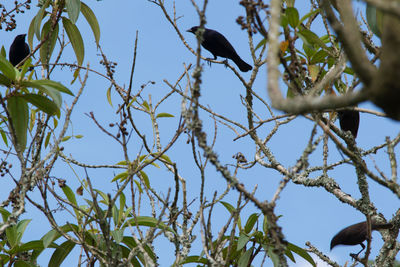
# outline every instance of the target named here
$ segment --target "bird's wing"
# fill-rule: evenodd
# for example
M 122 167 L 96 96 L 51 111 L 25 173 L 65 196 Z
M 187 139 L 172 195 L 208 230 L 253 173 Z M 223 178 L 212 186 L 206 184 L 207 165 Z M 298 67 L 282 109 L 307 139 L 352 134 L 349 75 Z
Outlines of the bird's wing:
M 218 56 L 232 59 L 237 57 L 237 53 L 233 47 L 230 43 L 223 35 L 216 31 L 208 29 L 205 33 L 203 44 L 203 46 L 215 56 Z
M 215 33 L 219 35 L 217 39 L 216 37 L 218 47 L 223 47 L 223 49 L 222 53 L 226 54 L 221 56 L 229 58 L 235 57 L 237 54 L 237 53 L 229 41 L 221 34 L 217 32 Z

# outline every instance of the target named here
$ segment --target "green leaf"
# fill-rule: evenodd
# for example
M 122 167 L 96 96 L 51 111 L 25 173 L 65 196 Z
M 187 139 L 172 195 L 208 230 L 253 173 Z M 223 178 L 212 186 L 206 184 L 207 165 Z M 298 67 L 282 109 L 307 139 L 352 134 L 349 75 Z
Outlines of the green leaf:
M 57 23 L 53 31 L 45 43 L 41 46 L 40 51 L 40 56 L 42 64 L 46 65 L 48 64 L 56 44 L 59 30 L 59 26 L 58 23 Z M 52 23 L 50 18 L 43 26 L 42 32 L 41 35 L 41 40 L 43 41 L 49 33 L 51 30 L 51 25 Z
M 63 142 L 67 141 L 72 137 L 70 136 L 66 136 L 62 138 L 61 142 Z
M 254 213 L 250 215 L 248 219 L 244 228 L 245 233 L 250 233 L 258 219 L 259 215 L 259 214 Z
M 269 229 L 267 217 L 265 216 L 264 215 L 263 224 L 263 230 L 264 234 L 267 234 Z
M 11 213 L 5 209 L 1 207 L 0 208 L 0 213 L 4 222 L 8 220 L 8 216 L 9 217 Z
M 8 87 L 11 85 L 11 80 L 7 77 L 2 74 L 0 74 L 0 84 L 5 86 Z
M 286 98 L 291 99 L 289 98 L 293 98 L 297 95 L 293 92 L 292 88 L 288 87 L 287 90 Z
M 111 92 L 112 86 L 110 86 L 107 91 L 106 93 L 107 97 L 107 100 L 111 107 L 113 107 L 112 102 L 111 96 Z
M 69 186 L 66 185 L 62 187 L 62 189 L 65 195 L 70 202 L 76 206 L 78 206 L 77 203 L 76 198 L 74 193 Z
M 354 75 L 354 70 L 352 68 L 346 67 L 344 71 L 344 73 L 351 75 Z
M 229 203 L 222 201 L 220 201 L 228 211 L 232 214 L 234 212 L 236 212 L 236 209 Z M 241 221 L 240 216 L 238 219 L 238 226 L 239 230 L 242 230 Z
M 51 132 L 48 132 L 45 139 L 45 147 L 46 149 L 48 145 L 50 140 L 51 134 Z
M 7 78 L 11 80 L 15 80 L 17 75 L 17 71 L 14 67 L 6 58 L 1 55 L 0 56 L 0 70 Z
M 255 50 L 255 51 L 262 47 L 262 46 L 266 45 L 267 41 L 267 39 L 265 38 L 263 39 L 256 45 Z
M 54 128 L 57 128 L 58 124 L 58 121 L 54 116 L 53 119 Z
M 321 47 L 327 50 L 328 50 L 328 48 L 322 40 L 313 32 L 307 29 L 304 29 L 295 33 L 302 39 L 302 41 L 314 47 L 317 46 Z
M 289 25 L 293 27 L 291 28 L 296 28 L 299 24 L 299 14 L 296 8 L 292 7 L 288 7 L 286 10 L 286 14 L 288 19 Z
M 189 256 L 183 261 L 179 263 L 181 264 L 194 263 L 200 263 L 206 265 L 208 264 L 208 260 L 205 258 L 200 257 L 202 256 Z
M 160 113 L 158 114 L 157 114 L 156 118 L 167 117 L 174 117 L 174 115 L 167 113 Z
M 148 157 L 148 155 L 141 155 L 138 159 L 140 162 L 144 160 L 142 159 L 146 159 L 144 158 Z
M 309 64 L 312 65 L 319 63 L 324 63 L 329 54 L 324 50 L 321 49 L 316 53 L 313 55 L 312 56 L 310 61 Z
M 366 10 L 366 14 L 367 22 L 372 32 L 380 38 L 381 38 L 382 28 L 382 21 L 383 15 L 381 11 L 377 10 L 375 6 L 372 5 L 367 3 Z
M 43 243 L 44 248 L 46 248 L 55 240 L 59 237 L 62 236 L 54 229 L 50 231 L 45 235 L 41 238 L 41 239 Z
M 16 267 L 35 267 L 35 265 L 25 261 L 21 260 L 17 260 L 13 266 Z
M 317 9 L 308 13 L 300 19 L 300 23 L 301 23 L 308 18 L 320 12 L 320 9 Z
M 6 228 L 6 237 L 7 241 L 9 244 L 11 249 L 18 245 L 17 240 L 17 233 L 15 225 L 10 227 Z
M 49 80 L 36 80 L 32 81 L 22 81 L 20 84 L 25 87 L 35 88 L 51 97 L 54 101 L 58 108 L 60 108 L 62 104 L 62 98 L 60 92 L 63 92 L 71 95 L 72 93 L 69 89 L 65 87 L 61 84 L 57 82 Z
M 324 35 L 319 38 L 326 44 L 331 42 L 331 38 L 333 39 L 333 43 L 334 42 L 338 41 L 336 40 L 335 36 Z M 329 51 L 333 51 L 333 48 L 331 47 L 330 46 Z
M 112 182 L 116 181 L 117 180 L 124 181 L 128 176 L 128 172 L 124 172 L 120 173 L 114 177 L 111 181 Z
M 79 0 L 67 0 L 65 1 L 67 12 L 68 12 L 68 16 L 70 20 L 73 24 L 75 24 L 79 16 L 80 11 L 81 7 L 81 1 Z
M 31 219 L 26 219 L 19 221 L 16 226 L 17 238 L 17 243 L 18 245 L 21 241 L 21 239 L 26 229 L 26 228 L 31 221 Z
M 144 171 L 140 171 L 140 173 L 145 185 L 146 185 L 147 188 L 150 188 L 150 184 L 149 179 L 147 175 Z
M 35 124 L 36 118 L 36 109 L 31 109 L 30 112 L 31 110 L 30 117 L 29 126 L 28 128 L 29 132 L 33 132 L 32 131 Z
M 64 186 L 60 188 L 62 189 L 69 202 L 71 202 L 74 206 L 78 206 L 74 192 L 71 189 L 68 185 L 64 185 Z M 81 217 L 80 211 L 74 207 L 73 209 L 75 213 L 76 217 L 78 220 L 79 221 Z
M 272 261 L 274 265 L 274 267 L 279 267 L 281 266 L 280 262 L 279 257 L 276 253 L 273 252 L 273 248 L 272 247 L 268 247 L 267 252 L 267 253 L 269 257 Z
M 73 79 L 70 84 L 72 85 L 76 80 L 79 75 L 80 71 L 80 69 L 78 68 L 74 71 L 73 75 Z
M 136 97 L 132 98 L 132 99 L 127 106 L 128 109 L 135 101 L 136 103 Z
M 303 45 L 303 49 L 306 54 L 307 61 L 308 60 L 310 60 L 313 55 L 318 51 L 312 46 L 306 42 L 304 42 Z
M 113 219 L 114 225 L 118 225 L 118 216 L 119 212 L 117 206 L 114 204 L 111 209 L 111 213 L 112 211 L 111 215 L 112 219 Z
M 98 193 L 102 198 L 104 203 L 107 205 L 109 205 L 109 203 L 110 199 L 109 199 L 108 195 L 103 192 L 99 190 L 95 189 L 94 191 Z
M 252 254 L 253 249 L 252 248 L 248 250 L 240 256 L 238 263 L 238 267 L 247 267 L 251 256 Z
M 131 211 L 134 209 L 131 207 L 129 207 L 124 211 L 123 216 L 123 220 L 128 217 L 131 217 Z
M 44 112 L 50 115 L 53 115 L 59 112 L 59 108 L 57 106 L 54 102 L 50 100 L 46 97 L 40 95 L 34 94 L 25 94 L 20 96 L 25 99 L 28 102 L 32 104 Z
M 27 102 L 21 97 L 17 96 L 13 96 L 8 99 L 7 104 L 8 112 L 9 112 L 16 137 L 17 145 L 21 151 L 25 150 L 27 139 L 27 133 L 29 118 L 29 110 Z
M 123 239 L 123 234 L 124 230 L 122 229 L 117 229 L 113 231 L 112 230 L 111 234 L 117 244 L 121 243 L 121 242 Z
M 84 47 L 83 40 L 78 28 L 68 19 L 62 16 L 62 20 L 64 28 L 72 45 L 74 51 L 77 59 L 78 65 L 82 65 L 84 57 Z
M 4 254 L 0 254 L 0 261 L 3 265 L 8 262 L 9 262 L 10 258 L 8 255 Z
M 46 79 L 42 79 L 44 80 L 37 80 L 33 81 L 33 83 L 47 88 L 51 88 L 57 91 L 68 94 L 72 96 L 74 96 L 74 94 L 66 87 L 60 83 L 58 82 Z
M 237 248 L 236 250 L 238 251 L 242 249 L 247 244 L 250 239 L 251 238 L 247 235 L 243 233 L 242 232 L 239 236 L 237 244 Z
M 45 10 L 48 6 L 50 2 L 50 0 L 47 0 L 41 7 L 39 11 L 36 15 L 34 19 L 34 32 L 36 36 L 37 40 L 40 40 L 40 31 L 41 23 L 45 13 Z
M 172 163 L 172 162 L 168 156 L 164 154 L 159 158 L 161 158 L 165 160 L 170 163 Z
M 57 91 L 53 89 L 54 88 L 48 86 L 44 86 L 39 83 L 39 80 L 34 80 L 36 81 L 23 81 L 19 84 L 24 87 L 35 88 L 39 90 L 41 92 L 51 97 L 54 101 L 58 108 L 60 108 L 62 103 L 62 101 L 61 94 Z
M 32 59 L 30 58 L 28 58 L 24 63 L 22 66 L 22 71 L 21 69 L 20 77 L 24 77 L 27 72 L 28 71 L 30 66 L 31 66 Z
M 280 25 L 284 28 L 286 28 L 288 25 L 288 19 L 286 14 L 281 14 L 280 21 Z
M 34 240 L 21 245 L 21 247 L 20 245 L 16 251 L 16 252 L 20 252 L 32 250 L 40 250 L 44 248 L 42 240 Z
M 229 203 L 222 201 L 221 200 L 221 204 L 223 204 L 223 205 L 231 214 L 237 210 Z
M 133 238 L 129 236 L 124 236 L 122 242 L 124 244 L 129 248 L 127 255 L 129 254 L 130 250 L 137 247 L 137 244 Z M 143 246 L 148 255 L 154 260 L 156 261 L 157 259 L 156 255 L 155 255 L 150 247 L 146 245 Z M 132 265 L 135 266 L 146 266 L 146 263 L 144 259 L 139 253 L 137 257 L 142 261 L 143 265 Z
M 295 245 L 289 242 L 288 241 L 287 248 L 288 249 L 299 255 L 301 257 L 307 261 L 313 266 L 315 267 L 316 265 L 316 264 L 313 259 L 308 253 L 307 251 L 302 248 Z
M 35 33 L 34 31 L 35 27 L 36 15 L 32 20 L 29 26 L 27 37 L 27 40 L 30 47 L 31 49 L 33 46 L 33 38 Z
M 320 74 L 320 67 L 317 65 L 308 65 L 309 74 L 310 74 L 312 81 L 315 81 L 318 77 L 319 72 Z
M 54 252 L 49 262 L 48 266 L 57 267 L 61 265 L 61 264 L 68 255 L 72 250 L 75 246 L 75 245 L 76 244 L 71 241 L 67 240 L 58 247 Z
M 41 239 L 43 242 L 43 244 L 44 248 L 51 247 L 53 247 L 52 243 L 56 240 L 61 237 L 61 235 L 57 230 L 53 229 L 52 229 L 44 235 Z M 62 232 L 67 233 L 71 231 L 76 232 L 74 233 L 79 232 L 79 228 L 77 225 L 69 223 L 69 224 L 64 225 L 59 227 Z M 85 232 L 85 236 L 87 240 L 86 239 L 87 242 L 91 240 L 91 239 L 87 232 Z
M 119 197 L 120 206 L 118 214 L 118 226 L 120 226 L 124 218 L 124 213 L 126 201 L 126 197 L 125 197 L 124 193 L 121 192 L 121 193 Z
M 139 181 L 135 180 L 134 181 L 134 182 L 138 188 L 139 192 L 142 193 L 143 193 L 143 190 Z
M 130 225 L 132 226 L 136 226 L 137 225 L 142 226 L 155 227 L 163 230 L 168 231 L 176 235 L 177 235 L 175 231 L 171 228 L 167 226 L 163 223 L 158 221 L 156 218 L 147 216 L 138 216 L 138 217 L 128 220 L 124 225 L 124 227 L 126 227 Z
M 296 261 L 292 252 L 288 249 L 285 250 L 285 255 L 293 262 L 295 263 Z
M 92 30 L 93 34 L 95 38 L 96 44 L 99 45 L 100 35 L 100 29 L 99 24 L 95 15 L 93 12 L 85 3 L 81 2 L 81 11 L 84 16 L 89 24 Z
M 8 140 L 6 135 L 3 129 L 0 129 L 0 133 L 3 140 L 3 141 L 8 148 Z
M 0 55 L 4 57 L 5 59 L 6 57 L 6 51 L 3 45 L 0 50 Z
M 151 160 L 147 159 L 142 163 L 147 164 L 152 164 L 150 165 L 157 167 L 155 168 L 160 168 L 160 166 L 154 162 L 151 162 Z
M 142 105 L 144 106 L 147 111 L 150 111 L 150 108 L 148 103 L 146 102 L 148 101 L 144 101 Z

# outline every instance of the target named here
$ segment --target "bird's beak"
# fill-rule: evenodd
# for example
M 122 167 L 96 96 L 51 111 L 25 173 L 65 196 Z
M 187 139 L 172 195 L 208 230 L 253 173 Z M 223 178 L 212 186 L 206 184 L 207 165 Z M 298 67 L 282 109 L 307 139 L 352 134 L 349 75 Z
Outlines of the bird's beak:
M 192 32 L 191 29 L 187 29 L 189 30 L 186 30 L 186 32 Z

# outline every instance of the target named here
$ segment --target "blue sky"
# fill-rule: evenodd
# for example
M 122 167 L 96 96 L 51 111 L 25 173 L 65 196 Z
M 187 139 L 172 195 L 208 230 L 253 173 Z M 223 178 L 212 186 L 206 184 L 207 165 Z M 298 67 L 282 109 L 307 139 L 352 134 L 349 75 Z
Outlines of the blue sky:
M 148 85 L 142 95 L 146 99 L 150 93 L 155 103 L 170 90 L 162 80 L 174 83 L 183 71 L 183 64 L 195 63 L 195 56 L 183 45 L 172 27 L 163 16 L 161 9 L 147 1 L 130 1 L 104 0 L 100 1 L 84 1 L 92 8 L 100 23 L 102 48 L 109 60 L 117 62 L 115 78 L 119 84 L 128 86 L 136 31 L 139 31 L 138 52 L 133 87 L 135 91 L 149 81 L 154 81 L 155 85 Z M 306 188 L 290 183 L 282 193 L 275 212 L 282 217 L 278 220 L 288 241 L 302 247 L 307 240 L 340 264 L 350 260 L 348 254 L 358 251 L 359 247 L 337 247 L 330 253 L 329 246 L 331 238 L 344 227 L 365 220 L 363 215 L 319 188 Z M 92 75 L 73 115 L 73 124 L 69 134 L 83 134 L 84 138 L 71 140 L 65 143 L 65 153 L 87 164 L 97 164 L 116 163 L 123 159 L 122 150 L 110 139 L 100 132 L 85 114 L 93 111 L 96 117 L 105 125 L 118 120 L 119 116 L 115 114 L 116 109 L 107 103 L 106 94 L 109 85 L 106 80 Z M 237 77 L 228 69 L 221 65 L 214 64 L 210 67 L 204 63 L 201 103 L 226 116 L 246 125 L 247 116 L 245 108 L 241 103 L 240 96 L 245 96 L 245 91 Z M 217 30 L 227 37 L 243 60 L 252 64 L 246 32 L 242 31 L 235 21 L 239 15 L 244 15 L 244 9 L 235 0 L 210 1 L 207 12 L 207 27 Z M 269 147 L 285 167 L 294 166 L 309 138 L 313 125 L 309 120 L 300 117 L 287 125 L 283 125 L 269 143 Z M 365 150 L 384 142 L 385 136 L 394 137 L 398 132 L 398 124 L 390 120 L 362 113 L 357 144 Z M 234 164 L 233 155 L 240 151 L 250 160 L 254 158 L 255 145 L 246 137 L 234 142 L 235 134 L 219 123 L 215 149 L 224 164 Z M 237 176 L 249 190 L 258 184 L 256 195 L 260 200 L 270 200 L 281 178 L 280 173 L 259 167 L 244 171 L 240 170 Z M 176 163 L 181 175 L 187 179 L 190 196 L 197 198 L 200 182 L 199 173 L 194 167 L 190 146 L 186 144 L 186 136 L 182 136 L 177 142 L 176 147 L 167 154 Z M 175 114 L 175 118 L 159 119 L 163 146 L 173 136 L 179 121 L 181 98 L 175 94 L 161 106 L 159 111 Z M 371 199 L 388 220 L 398 207 L 400 201 L 389 192 L 369 179 Z M 179 26 L 189 44 L 195 48 L 196 38 L 185 30 L 198 24 L 198 16 L 189 1 L 177 1 L 176 6 Z M 85 64 L 89 63 L 91 68 L 102 71 L 93 35 L 81 15 L 77 24 L 83 34 L 85 45 Z M 349 165 L 340 167 L 329 173 L 339 184 L 342 190 L 359 199 L 354 168 Z M 12 32 L 0 32 L 1 44 L 7 49 L 17 34 L 26 33 L 30 22 L 39 8 L 33 6 L 26 14 L 17 16 L 18 28 Z M 49 228 L 40 214 L 29 205 L 24 218 L 33 218 L 25 236 L 26 240 L 39 239 Z M 173 187 L 173 178 L 165 169 L 147 168 L 150 181 L 157 191 L 166 194 L 168 188 Z M 212 165 L 208 165 L 206 175 L 206 196 L 210 200 L 215 190 L 223 192 L 226 182 Z M 88 170 L 95 187 L 113 194 L 111 180 L 118 171 L 102 170 Z M 55 176 L 65 178 L 70 188 L 77 188 L 80 184 L 71 170 L 64 162 L 59 162 L 53 172 Z M 262 67 L 252 90 L 269 102 L 266 91 L 266 68 Z M 157 243 L 161 266 L 168 264 L 173 248 L 164 240 Z M 68 87 L 73 73 L 67 68 L 57 70 L 52 78 Z M 385 149 L 371 156 L 385 173 L 389 174 L 389 166 Z M 213 220 L 217 231 L 229 214 L 221 205 L 216 207 Z M 141 129 L 151 135 L 150 118 L 138 115 L 136 120 Z M 210 139 L 214 132 L 212 119 L 203 112 L 201 116 Z M 376 255 L 382 242 L 379 233 L 373 233 L 372 257 Z M 7 179 L 0 179 L 0 195 L 7 196 L 11 181 Z M 335 162 L 342 158 L 331 141 L 329 162 Z M 135 136 L 130 144 L 132 158 L 141 150 Z M 260 137 L 265 138 L 274 125 L 267 124 L 258 130 Z M 243 210 L 242 221 L 257 210 L 250 204 Z M 200 234 L 192 250 L 191 255 L 200 255 Z M 310 159 L 315 163 L 321 162 L 322 153 L 320 148 Z M 237 193 L 232 191 L 224 201 L 236 204 Z M 259 103 L 254 103 L 257 110 L 265 119 L 268 113 Z M 72 266 L 77 262 L 74 255 L 69 256 L 63 266 Z M 62 59 L 69 62 L 74 61 L 71 47 Z M 40 264 L 46 266 L 50 254 L 44 254 L 40 259 Z M 84 178 L 84 170 L 74 167 L 80 178 Z M 378 110 L 367 102 L 359 107 Z M 298 7 L 301 16 L 308 12 L 303 7 Z M 75 93 L 78 89 L 78 84 L 69 87 Z M 67 96 L 63 99 L 69 104 L 73 98 Z M 251 76 L 249 72 L 243 74 L 246 80 Z M 193 209 L 197 210 L 199 201 L 195 201 Z M 289 266 L 302 266 L 298 257 L 298 263 Z M 260 36 L 255 36 L 255 44 L 260 40 Z M 160 249 L 168 245 L 172 250 Z M 202 55 L 211 56 L 206 50 Z M 318 128 L 318 135 L 323 132 Z M 167 10 L 172 11 L 171 4 Z M 118 99 L 113 95 L 112 100 Z

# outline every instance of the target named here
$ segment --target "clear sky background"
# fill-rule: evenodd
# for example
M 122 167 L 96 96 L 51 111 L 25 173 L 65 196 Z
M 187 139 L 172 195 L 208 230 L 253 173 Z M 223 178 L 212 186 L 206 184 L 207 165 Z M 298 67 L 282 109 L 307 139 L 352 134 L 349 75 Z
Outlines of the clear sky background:
M 84 2 L 92 8 L 100 23 L 101 37 L 100 43 L 109 60 L 117 62 L 115 77 L 118 83 L 128 86 L 136 30 L 139 35 L 137 57 L 133 88 L 135 92 L 148 81 L 154 81 L 155 85 L 148 85 L 142 95 L 145 99 L 151 93 L 154 104 L 170 90 L 162 80 L 174 83 L 183 71 L 183 64 L 195 63 L 195 57 L 181 42 L 173 28 L 164 17 L 160 8 L 146 0 L 136 1 L 105 0 Z M 342 265 L 350 260 L 349 253 L 357 252 L 361 247 L 338 247 L 329 252 L 330 239 L 341 229 L 352 224 L 365 220 L 365 216 L 319 188 L 307 188 L 289 183 L 277 204 L 276 213 L 281 216 L 279 223 L 287 240 L 301 247 L 308 241 Z M 97 119 L 105 125 L 118 121 L 119 116 L 107 102 L 106 94 L 109 84 L 105 79 L 91 75 L 84 92 L 74 113 L 69 134 L 82 134 L 85 138 L 69 140 L 65 145 L 65 153 L 86 164 L 102 164 L 115 163 L 123 160 L 122 151 L 118 145 L 103 134 L 85 114 L 93 111 Z M 246 110 L 239 97 L 246 95 L 244 89 L 235 75 L 222 65 L 214 64 L 210 67 L 204 63 L 201 103 L 212 108 L 216 112 L 246 125 L 247 117 Z M 210 1 L 207 11 L 207 27 L 217 30 L 227 37 L 243 60 L 253 65 L 248 46 L 247 34 L 235 21 L 238 16 L 245 14 L 244 8 L 232 0 Z M 268 145 L 275 155 L 286 167 L 293 166 L 306 145 L 314 123 L 300 117 L 287 125 L 281 126 Z M 385 136 L 395 137 L 399 130 L 399 124 L 390 120 L 362 113 L 357 143 L 364 150 L 384 142 Z M 220 124 L 215 148 L 223 164 L 236 164 L 233 155 L 241 151 L 249 161 L 253 159 L 256 146 L 246 137 L 234 142 L 235 135 L 226 127 Z M 177 165 L 180 173 L 188 182 L 188 192 L 192 199 L 198 196 L 200 181 L 199 173 L 194 167 L 190 145 L 186 145 L 186 136 L 182 135 L 168 155 Z M 256 197 L 262 200 L 270 200 L 281 178 L 280 173 L 259 167 L 239 172 L 238 177 L 250 191 L 257 184 Z M 175 95 L 163 103 L 159 111 L 175 114 L 175 118 L 159 119 L 163 146 L 174 135 L 179 119 L 181 98 Z M 388 191 L 369 179 L 371 199 L 388 220 L 399 207 L 399 200 Z M 189 1 L 177 1 L 176 8 L 180 28 L 189 44 L 195 49 L 196 43 L 195 36 L 185 31 L 199 22 L 198 16 Z M 95 45 L 94 38 L 86 21 L 80 16 L 77 24 L 84 37 L 85 49 L 85 64 L 102 73 L 103 67 L 98 63 L 101 59 Z M 360 197 L 354 168 L 348 164 L 328 173 L 340 184 L 342 190 L 356 198 Z M 49 230 L 48 222 L 29 204 L 23 217 L 32 219 L 23 240 L 27 241 L 38 239 Z M 17 29 L 12 32 L 0 31 L 0 45 L 4 45 L 7 51 L 16 34 L 26 33 L 32 18 L 39 9 L 33 5 L 31 10 L 25 14 L 17 16 Z M 158 169 L 150 166 L 145 169 L 157 191 L 166 195 L 168 188 L 173 187 L 173 177 L 164 168 Z M 115 188 L 110 181 L 119 172 L 110 170 L 89 170 L 89 175 L 96 187 L 105 192 L 113 194 Z M 225 181 L 212 165 L 207 167 L 206 196 L 210 200 L 215 190 L 221 193 L 225 188 Z M 69 186 L 74 190 L 79 186 L 79 182 L 68 165 L 60 161 L 53 172 L 55 176 L 66 179 Z M 169 266 L 174 248 L 165 240 L 155 242 L 161 266 Z M 53 74 L 52 79 L 61 82 L 76 93 L 79 87 L 77 83 L 71 86 L 72 71 L 64 67 Z M 252 89 L 269 102 L 266 91 L 266 70 L 263 66 Z M 386 150 L 382 150 L 366 160 L 373 158 L 380 169 L 390 176 Z M 214 221 L 216 232 L 229 216 L 225 208 L 217 204 Z M 139 116 L 134 119 L 141 129 L 151 135 L 151 126 L 149 118 Z M 12 183 L 9 178 L 1 178 L 0 183 L 0 195 L 7 196 Z M 382 242 L 379 233 L 373 233 L 373 244 L 371 258 L 375 257 Z M 206 114 L 201 114 L 210 139 L 214 132 L 212 119 Z M 336 162 L 342 158 L 331 141 L 329 162 Z M 130 143 L 131 159 L 140 151 L 140 145 L 135 136 Z M 257 130 L 261 137 L 266 137 L 275 124 L 270 123 Z M 77 261 L 78 250 L 67 258 L 63 266 L 74 266 Z M 257 210 L 250 203 L 242 214 L 242 221 Z M 201 251 L 199 234 L 190 255 L 199 255 Z M 317 164 L 321 162 L 322 153 L 320 147 L 310 160 Z M 39 264 L 46 266 L 52 250 L 39 257 Z M 70 46 L 62 61 L 70 62 L 75 60 Z M 236 203 L 238 192 L 231 192 L 224 201 Z M 255 103 L 257 111 L 265 117 L 269 114 L 259 103 Z M 290 266 L 308 266 L 297 256 L 297 264 L 289 262 Z M 309 11 L 305 7 L 297 6 L 302 17 Z M 85 176 L 83 170 L 73 167 L 82 180 Z M 377 110 L 372 104 L 364 103 L 360 107 Z M 63 99 L 69 104 L 73 98 L 67 96 Z M 255 43 L 261 40 L 261 36 L 254 36 Z M 192 207 L 198 209 L 198 197 Z M 249 72 L 242 75 L 247 79 L 251 76 Z M 18 165 L 14 164 L 13 171 L 18 172 Z M 172 13 L 172 5 L 168 4 L 168 10 Z M 211 56 L 206 50 L 202 55 Z M 265 266 L 273 266 L 268 260 Z M 72 221 L 66 217 L 59 220 Z M 358 12 L 365 12 L 361 6 Z M 34 46 L 39 42 L 34 39 Z M 323 132 L 318 128 L 318 135 Z M 118 98 L 113 94 L 114 101 Z M 36 192 L 30 192 L 34 197 Z

